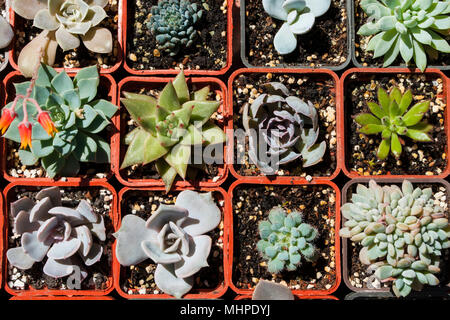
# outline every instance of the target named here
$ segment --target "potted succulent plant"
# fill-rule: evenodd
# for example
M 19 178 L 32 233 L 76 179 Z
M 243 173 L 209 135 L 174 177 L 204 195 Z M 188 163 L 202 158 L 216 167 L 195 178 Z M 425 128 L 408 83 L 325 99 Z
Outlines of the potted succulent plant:
M 113 233 L 117 224 L 116 211 L 117 197 L 114 189 L 106 183 L 90 183 L 85 186 L 78 186 L 74 183 L 63 185 L 57 182 L 51 184 L 31 183 L 27 185 L 12 183 L 4 191 L 5 201 L 5 252 L 4 269 L 6 273 L 5 280 L 5 288 L 11 295 L 28 296 L 86 295 L 91 296 L 108 294 L 113 288 L 112 257 Z
M 263 280 L 271 280 L 289 287 L 294 295 L 300 294 L 304 296 L 332 294 L 338 287 L 340 282 L 340 254 L 339 229 L 340 221 L 339 204 L 340 192 L 336 185 L 326 180 L 318 180 L 310 184 L 295 181 L 284 184 L 275 183 L 271 184 L 244 180 L 243 182 L 237 181 L 230 186 L 229 195 L 232 201 L 233 219 L 233 227 L 229 250 L 230 261 L 228 274 L 230 286 L 236 293 L 246 295 L 253 293 L 257 284 Z
M 139 75 L 166 74 L 177 74 L 181 68 L 188 74 L 218 75 L 223 74 L 231 67 L 232 59 L 232 36 L 233 32 L 232 15 L 233 0 L 151 0 L 149 1 L 124 1 L 123 10 L 124 20 L 124 67 L 129 73 Z
M 379 185 L 373 180 L 359 178 L 348 182 L 343 189 L 343 204 L 341 208 L 343 219 L 340 234 L 343 239 L 343 273 L 344 281 L 351 290 L 358 292 L 393 292 L 396 297 L 408 297 L 413 291 L 434 292 L 447 292 L 445 285 L 448 281 L 448 268 L 450 241 L 450 228 L 448 224 L 448 195 L 450 185 L 446 181 L 434 178 L 405 180 L 401 178 L 379 180 Z
M 313 68 L 322 67 L 335 70 L 343 69 L 350 61 L 349 46 L 350 42 L 349 23 L 350 1 L 336 0 L 241 0 L 240 4 L 241 20 L 241 57 L 244 64 L 248 67 L 258 67 Z
M 227 178 L 227 167 L 225 163 L 225 130 L 229 125 L 225 85 L 219 80 L 212 78 L 186 78 L 181 71 L 175 79 L 165 78 L 144 78 L 132 77 L 126 78 L 119 83 L 120 102 L 125 106 L 121 108 L 119 128 L 120 135 L 116 135 L 114 140 L 113 164 L 116 175 L 120 182 L 129 186 L 165 185 L 168 191 L 172 185 L 183 186 L 217 186 Z M 181 177 L 184 181 L 178 181 L 177 176 Z
M 117 239 L 115 247 L 115 288 L 121 296 L 131 299 L 199 298 L 217 298 L 223 295 L 227 289 L 226 270 L 230 216 L 228 199 L 225 191 L 219 188 L 202 188 L 198 190 L 175 188 L 172 193 L 166 194 L 163 187 L 150 187 L 135 189 L 126 187 L 119 193 L 121 223 L 115 235 Z
M 449 70 L 450 39 L 448 31 L 450 27 L 450 7 L 447 1 L 434 0 L 430 1 L 422 1 L 418 0 L 408 1 L 397 0 L 393 1 L 381 0 L 374 1 L 368 0 L 357 0 L 352 2 L 352 57 L 354 64 L 358 67 L 372 67 L 405 66 L 418 67 L 422 72 L 428 67 Z
M 121 30 L 122 16 L 120 11 L 121 1 L 117 0 L 12 0 L 10 18 L 18 36 L 10 53 L 11 65 L 26 77 L 31 77 L 37 65 L 42 62 L 56 68 L 64 68 L 74 73 L 81 68 L 96 64 L 100 67 L 100 73 L 110 73 L 118 69 L 122 61 L 122 52 L 121 47 L 122 37 Z
M 114 127 L 110 125 L 118 107 L 108 101 L 115 102 L 116 87 L 114 79 L 108 75 L 99 76 L 96 66 L 81 69 L 78 73 L 69 75 L 64 71 L 59 73 L 49 66 L 42 65 L 31 81 L 25 82 L 23 77 L 17 72 L 10 73 L 4 81 L 7 93 L 7 105 L 2 109 L 1 128 L 4 135 L 3 149 L 6 156 L 2 160 L 4 178 L 10 181 L 33 178 L 42 181 L 63 177 L 65 181 L 78 181 L 95 178 L 105 181 L 110 173 L 110 140 L 114 132 Z M 92 163 L 96 163 L 96 167 L 92 168 Z M 23 104 L 24 99 L 27 103 Z
M 9 16 L 8 12 L 9 12 L 8 2 L 4 0 L 0 0 L 0 50 L 2 50 L 0 53 L 0 72 L 7 66 L 8 62 L 8 53 L 7 49 L 9 46 L 14 36 L 14 33 L 9 23 Z
M 342 138 L 341 159 L 344 173 L 352 178 L 360 176 L 382 177 L 395 176 L 427 176 L 446 177 L 449 171 L 448 160 L 448 147 L 449 129 L 447 124 L 448 118 L 448 78 L 438 70 L 429 69 L 424 73 L 416 72 L 406 69 L 350 69 L 343 74 L 341 81 L 341 101 L 344 110 L 341 121 L 344 127 Z
M 228 84 L 229 104 L 233 106 L 233 127 L 235 134 L 234 162 L 231 171 L 237 179 L 245 178 L 269 181 L 310 180 L 315 177 L 334 178 L 339 173 L 338 160 L 338 139 L 340 127 L 337 123 L 341 111 L 338 107 L 337 90 L 338 78 L 333 72 L 325 70 L 253 69 L 241 69 L 232 74 Z

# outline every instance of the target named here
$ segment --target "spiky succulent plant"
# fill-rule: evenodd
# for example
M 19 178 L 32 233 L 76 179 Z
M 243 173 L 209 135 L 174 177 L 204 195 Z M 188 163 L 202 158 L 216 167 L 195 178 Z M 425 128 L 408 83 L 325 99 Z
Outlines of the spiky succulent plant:
M 249 157 L 265 175 L 274 175 L 279 166 L 293 161 L 301 157 L 303 162 L 303 167 L 308 167 L 316 164 L 321 161 L 326 149 L 326 141 L 316 143 L 319 137 L 318 113 L 311 102 L 306 103 L 301 99 L 290 94 L 286 86 L 277 82 L 272 82 L 264 85 L 266 92 L 257 97 L 252 104 L 245 103 L 243 114 L 243 126 L 249 138 Z M 258 146 L 262 147 L 262 143 L 256 139 L 255 133 L 262 135 L 269 149 L 260 150 Z M 263 151 L 265 155 L 261 156 Z
M 278 273 L 286 269 L 289 271 L 294 271 L 300 266 L 302 257 L 307 261 L 314 262 L 317 258 L 316 249 L 313 242 L 319 233 L 315 228 L 308 224 L 303 222 L 302 215 L 297 210 L 287 214 L 283 208 L 279 207 L 275 207 L 269 213 L 269 219 L 261 222 L 258 227 L 261 239 L 257 244 L 257 248 L 264 258 L 268 260 L 268 271 L 272 273 Z
M 151 9 L 152 14 L 150 20 L 147 24 L 148 28 L 156 38 L 157 45 L 157 49 L 161 52 L 167 53 L 171 56 L 175 56 L 183 48 L 188 48 L 192 46 L 197 37 L 197 31 L 195 27 L 196 23 L 200 20 L 203 14 L 203 10 L 196 3 L 192 3 L 188 0 L 160 0 L 157 5 L 154 5 Z
M 138 127 L 129 133 L 125 138 L 125 143 L 128 147 L 121 169 L 137 164 L 144 165 L 156 161 L 156 167 L 166 186 L 167 191 L 170 189 L 177 174 L 185 180 L 192 153 L 191 147 L 206 144 L 223 144 L 226 140 L 225 132 L 210 120 L 211 115 L 219 108 L 221 102 L 207 100 L 210 90 L 209 86 L 190 94 L 184 73 L 182 70 L 173 81 L 168 82 L 157 99 L 146 95 L 124 92 L 124 96 L 121 100 Z
M 321 16 L 327 12 L 331 4 L 331 0 L 264 0 L 262 1 L 265 12 L 275 19 L 285 21 L 277 33 L 274 38 L 274 46 L 278 53 L 284 55 L 293 52 L 297 46 L 297 35 L 308 33 L 313 28 L 316 18 Z
M 408 108 L 413 100 L 413 96 L 411 90 L 407 90 L 403 95 L 398 87 L 392 87 L 389 95 L 381 86 L 378 90 L 378 104 L 371 102 L 367 103 L 371 113 L 363 113 L 356 116 L 355 121 L 362 126 L 358 131 L 364 134 L 371 135 L 381 133 L 382 139 L 377 152 L 377 156 L 380 160 L 384 160 L 389 154 L 389 150 L 397 158 L 401 155 L 402 149 L 402 143 L 399 136 L 406 136 L 416 141 L 425 142 L 429 142 L 433 140 L 428 133 L 433 129 L 433 126 L 422 120 L 423 116 L 428 110 L 430 105 L 430 101 L 423 101 L 419 102 L 409 109 Z
M 16 99 L 3 108 L 0 123 L 0 129 L 7 130 L 4 137 L 13 141 L 22 143 L 19 152 L 20 161 L 25 165 L 34 165 L 39 161 L 49 177 L 53 179 L 56 175 L 67 176 L 73 176 L 77 174 L 80 168 L 80 162 L 110 163 L 110 144 L 98 135 L 110 124 L 110 119 L 117 110 L 116 106 L 103 99 L 95 99 L 100 81 L 96 66 L 88 67 L 79 71 L 73 80 L 69 77 L 65 71 L 58 73 L 51 67 L 43 65 L 39 69 L 37 79 L 32 81 L 15 84 L 16 92 Z M 25 105 L 22 101 L 29 96 Z M 4 125 L 3 120 L 10 122 Z
M 10 204 L 10 213 L 14 219 L 13 234 L 21 237 L 21 246 L 8 249 L 7 258 L 10 264 L 22 270 L 30 269 L 36 262 L 40 262 L 46 259 L 43 272 L 51 277 L 59 278 L 71 275 L 79 268 L 83 279 L 88 275 L 83 266 L 90 266 L 96 263 L 101 259 L 103 252 L 102 242 L 106 240 L 104 220 L 102 216 L 95 213 L 90 204 L 85 200 L 81 200 L 78 206 L 74 209 L 63 206 L 59 187 L 51 187 L 40 190 L 36 196 L 37 203 L 26 196 Z
M 126 215 L 123 219 L 120 229 L 113 235 L 117 238 L 116 255 L 117 259 L 121 265 L 126 266 L 135 265 L 149 258 L 158 264 L 155 273 L 155 283 L 163 292 L 180 298 L 192 289 L 195 274 L 202 268 L 208 266 L 207 260 L 211 249 L 212 241 L 206 233 L 216 228 L 221 220 L 221 212 L 214 200 L 211 193 L 198 193 L 187 189 L 179 194 L 174 205 L 160 205 L 156 212 L 146 221 L 132 214 Z
M 450 28 L 450 4 L 448 1 L 428 0 L 362 0 L 360 4 L 365 13 L 369 16 L 369 22 L 364 25 L 358 30 L 358 34 L 365 36 L 370 36 L 374 35 L 364 50 L 370 51 L 374 51 L 374 58 L 384 56 L 384 67 L 391 65 L 400 54 L 403 60 L 407 63 L 413 58 L 416 65 L 423 72 L 427 65 L 427 50 L 438 51 L 445 53 L 450 53 L 450 47 L 448 43 L 439 33 L 445 36 Z
M 10 43 L 12 40 L 14 36 L 13 30 L 7 20 L 2 16 L 0 16 L 0 49 L 6 48 Z
M 433 197 L 433 193 L 431 188 L 422 189 L 418 187 L 414 189 L 411 182 L 404 180 L 401 188 L 395 185 L 381 187 L 372 179 L 367 187 L 359 183 L 355 192 L 352 196 L 351 201 L 342 206 L 341 211 L 346 220 L 343 227 L 340 231 L 340 235 L 362 245 L 359 256 L 362 263 L 370 266 L 369 270 L 375 270 L 375 276 L 382 282 L 393 282 L 392 291 L 398 296 L 408 296 L 412 289 L 420 291 L 423 285 L 437 285 L 439 281 L 435 274 L 440 272 L 439 264 L 443 249 L 450 249 L 450 229 L 444 208 Z

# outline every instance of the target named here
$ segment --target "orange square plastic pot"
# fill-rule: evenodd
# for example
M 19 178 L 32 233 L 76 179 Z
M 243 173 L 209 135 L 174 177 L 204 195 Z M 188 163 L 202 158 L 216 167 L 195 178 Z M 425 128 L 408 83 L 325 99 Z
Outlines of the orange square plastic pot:
M 75 183 L 85 183 L 89 181 L 99 182 L 100 181 L 105 182 L 113 176 L 112 168 L 105 172 L 106 177 L 102 178 L 95 178 L 91 176 L 63 177 L 57 180 L 49 178 L 43 177 L 28 178 L 22 177 L 13 177 L 8 173 L 7 160 L 8 150 L 6 138 L 0 138 L 0 145 L 4 155 L 1 160 L 1 169 L 3 177 L 10 182 L 14 182 L 28 184 L 31 180 L 32 182 L 47 183 L 57 181 L 70 184 Z M 28 81 L 21 75 L 19 71 L 13 71 L 6 76 L 3 81 L 6 95 L 5 101 L 5 105 L 13 100 L 15 96 L 15 91 L 14 84 Z M 101 74 L 99 87 L 105 88 L 108 95 L 102 98 L 116 105 L 117 86 L 113 77 L 108 74 Z M 119 111 L 117 111 L 115 115 L 111 118 L 111 123 L 108 127 L 110 131 L 108 135 L 111 147 L 114 136 L 118 134 L 117 123 L 119 120 Z M 67 74 L 72 78 L 76 76 L 76 72 Z M 112 164 L 112 155 L 110 161 Z M 109 166 L 110 169 L 113 166 Z
M 47 187 L 57 186 L 63 188 L 73 187 L 74 188 L 86 188 L 93 187 L 104 188 L 111 192 L 113 198 L 109 215 L 115 232 L 117 229 L 118 220 L 117 205 L 117 194 L 114 188 L 106 182 L 99 181 L 95 182 L 93 181 L 81 183 L 70 182 L 68 183 L 62 183 L 58 181 L 54 182 L 40 182 L 35 179 L 30 179 L 26 185 L 18 182 L 8 184 L 3 191 L 3 195 L 5 198 L 3 209 L 3 218 L 5 218 L 2 228 L 5 236 L 1 238 L 4 240 L 3 252 L 2 256 L 3 260 L 2 265 L 5 275 L 7 274 L 8 266 L 6 255 L 8 248 L 9 227 L 8 223 L 9 211 L 9 206 L 13 199 L 15 188 L 21 187 L 26 188 L 40 189 Z M 107 296 L 114 288 L 114 263 L 111 261 L 111 268 L 107 282 L 107 288 L 102 290 L 62 290 L 43 288 L 45 289 L 37 289 L 31 288 L 22 290 L 14 289 L 9 286 L 7 277 L 5 277 L 5 290 L 10 294 L 14 296 L 21 297 L 27 300 L 37 296 L 46 297 L 69 296 L 67 297 L 80 296 Z M 115 256 L 112 252 L 112 258 Z
M 229 269 L 227 275 L 229 276 L 228 281 L 231 289 L 239 295 L 250 296 L 254 293 L 254 288 L 250 289 L 242 289 L 237 287 L 233 282 L 234 238 L 234 224 L 233 222 L 236 217 L 233 210 L 233 202 L 234 192 L 236 188 L 244 185 L 248 188 L 252 188 L 252 185 L 259 186 L 263 185 L 268 186 L 311 186 L 315 185 L 318 186 L 331 187 L 335 192 L 335 198 L 334 213 L 329 209 L 329 217 L 334 219 L 334 242 L 335 270 L 335 281 L 329 289 L 323 290 L 315 290 L 311 289 L 303 290 L 292 290 L 292 293 L 296 296 L 306 297 L 317 296 L 323 297 L 330 295 L 337 290 L 341 282 L 341 259 L 340 238 L 339 234 L 341 222 L 340 203 L 341 196 L 340 189 L 332 182 L 328 180 L 316 179 L 310 183 L 305 183 L 301 181 L 292 181 L 289 183 L 270 183 L 245 179 L 241 181 L 235 181 L 229 189 L 228 193 L 230 201 L 231 220 L 230 225 L 229 250 L 229 260 L 227 264 Z M 259 239 L 254 239 L 255 247 L 255 254 L 259 254 L 256 249 L 256 244 Z
M 126 169 L 121 170 L 120 167 L 125 155 L 127 146 L 122 142 L 126 134 L 127 118 L 128 113 L 125 107 L 121 105 L 120 99 L 124 91 L 133 92 L 137 92 L 141 89 L 149 90 L 154 89 L 161 90 L 168 82 L 174 80 L 172 78 L 144 77 L 128 77 L 119 82 L 118 89 L 117 105 L 119 106 L 119 110 L 117 114 L 117 121 L 116 125 L 119 132 L 113 136 L 112 143 L 111 156 L 112 168 L 119 182 L 124 185 L 132 187 L 155 186 L 164 186 L 162 179 L 137 179 L 126 177 Z M 229 104 L 227 104 L 226 91 L 226 86 L 222 81 L 216 78 L 210 78 L 202 77 L 196 78 L 192 77 L 187 79 L 189 89 L 194 85 L 200 88 L 209 85 L 216 94 L 222 96 L 222 103 L 218 110 L 224 118 L 217 123 L 226 132 L 228 128 L 232 128 Z M 206 181 L 182 180 L 177 176 L 173 185 L 179 187 L 212 187 L 221 185 L 226 179 L 228 175 L 227 149 L 224 145 L 224 164 L 218 165 L 218 179 L 214 181 L 210 179 Z
M 211 290 L 205 289 L 198 289 L 196 293 L 187 293 L 182 299 L 217 299 L 224 295 L 229 286 L 228 266 L 229 260 L 229 240 L 231 236 L 232 225 L 231 208 L 230 200 L 226 191 L 218 187 L 204 187 L 197 189 L 189 187 L 182 188 L 177 186 L 173 191 L 194 190 L 200 192 L 209 192 L 218 193 L 223 199 L 224 205 L 218 207 L 222 210 L 223 236 L 221 236 L 223 243 L 223 264 L 224 280 L 218 287 Z M 123 297 L 127 299 L 173 299 L 175 298 L 167 294 L 129 294 L 122 289 L 120 277 L 123 276 L 123 269 L 117 259 L 115 249 L 117 244 L 117 240 L 113 245 L 114 258 L 113 262 L 115 283 L 114 283 L 116 291 Z M 155 192 L 165 193 L 164 187 L 152 187 L 134 188 L 124 187 L 119 193 L 119 200 L 118 211 L 119 223 L 116 230 L 119 230 L 123 216 L 122 207 L 125 201 L 125 194 L 132 191 Z

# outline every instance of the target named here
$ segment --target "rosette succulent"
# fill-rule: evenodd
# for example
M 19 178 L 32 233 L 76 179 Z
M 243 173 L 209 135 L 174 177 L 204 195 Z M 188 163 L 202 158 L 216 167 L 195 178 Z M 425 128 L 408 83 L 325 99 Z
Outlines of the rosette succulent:
M 215 203 L 211 193 L 198 193 L 194 191 L 186 190 L 179 194 L 174 205 L 160 205 L 156 212 L 146 221 L 132 214 L 126 215 L 123 219 L 120 229 L 114 234 L 117 239 L 116 252 L 117 259 L 122 266 L 129 266 L 138 264 L 150 258 L 153 262 L 158 264 L 154 275 L 156 284 L 162 291 L 175 297 L 180 298 L 192 289 L 194 281 L 194 275 L 202 268 L 208 266 L 207 260 L 211 249 L 212 241 L 206 233 L 216 228 L 221 220 L 221 212 Z
M 395 185 L 381 187 L 372 179 L 367 187 L 359 183 L 349 203 L 344 204 L 341 209 L 342 213 L 345 218 L 344 226 L 340 231 L 340 235 L 360 244 L 362 248 L 359 254 L 360 261 L 364 264 L 369 265 L 368 271 L 375 271 L 374 276 L 382 282 L 392 282 L 393 292 L 398 296 L 408 296 L 412 290 L 420 291 L 424 285 L 438 285 L 440 280 L 434 275 L 440 272 L 439 263 L 444 250 L 450 248 L 450 229 L 446 213 L 438 200 L 433 199 L 433 193 L 431 188 L 422 189 L 418 187 L 414 189 L 412 183 L 407 180 L 403 181 L 401 188 Z
M 297 211 L 293 211 L 287 215 L 282 207 L 275 207 L 269 213 L 269 219 L 261 222 L 258 227 L 261 239 L 257 244 L 257 248 L 264 258 L 268 260 L 268 271 L 272 273 L 279 273 L 285 269 L 289 271 L 294 271 L 300 266 L 302 258 L 307 261 L 314 262 L 317 258 L 317 254 L 315 246 L 313 242 L 319 233 L 315 228 L 308 224 L 303 222 L 302 215 Z
M 39 162 L 46 171 L 48 177 L 53 178 L 57 175 L 66 176 L 73 176 L 77 174 L 80 168 L 80 162 L 110 163 L 110 147 L 108 142 L 98 135 L 110 124 L 110 119 L 117 110 L 116 106 L 104 99 L 95 99 L 100 81 L 96 66 L 85 68 L 79 71 L 73 80 L 64 72 L 58 73 L 51 67 L 42 65 L 38 72 L 37 79 L 27 82 L 15 84 L 16 92 L 16 98 L 3 108 L 0 126 L 5 138 L 21 144 L 19 152 L 19 156 L 23 165 L 34 165 Z
M 389 95 L 381 86 L 378 90 L 378 100 L 379 104 L 372 102 L 367 103 L 371 113 L 363 113 L 356 116 L 355 121 L 362 126 L 358 131 L 364 134 L 368 135 L 381 134 L 382 139 L 377 152 L 377 156 L 380 160 L 384 160 L 389 154 L 389 150 L 397 158 L 401 156 L 403 142 L 399 136 L 407 136 L 415 141 L 426 142 L 431 142 L 432 138 L 428 134 L 434 127 L 421 119 L 428 110 L 430 105 L 430 101 L 421 101 L 408 109 L 413 99 L 412 91 L 407 90 L 403 95 L 398 87 L 393 87 Z
M 21 247 L 10 248 L 7 252 L 7 259 L 11 265 L 24 270 L 29 269 L 37 262 L 46 260 L 42 271 L 49 276 L 59 278 L 71 275 L 79 268 L 83 279 L 88 275 L 83 266 L 90 266 L 96 263 L 101 259 L 103 252 L 102 242 L 106 240 L 104 220 L 102 216 L 95 213 L 90 204 L 85 200 L 81 200 L 75 209 L 69 208 L 62 205 L 60 189 L 56 186 L 40 190 L 36 196 L 37 203 L 26 196 L 12 203 L 10 207 L 10 213 L 14 219 L 14 235 L 20 236 Z
M 43 30 L 40 34 L 24 47 L 19 56 L 18 61 L 18 65 L 20 70 L 24 76 L 29 77 L 32 75 L 35 67 L 42 59 L 45 64 L 53 65 L 58 45 L 64 51 L 71 50 L 79 47 L 81 43 L 80 38 L 87 49 L 96 53 L 109 53 L 112 51 L 113 43 L 111 32 L 106 28 L 99 27 L 99 25 L 107 16 L 104 7 L 108 4 L 108 0 L 13 0 L 12 7 L 17 14 L 27 19 L 33 19 L 33 26 Z
M 192 3 L 188 0 L 162 0 L 151 8 L 151 16 L 147 26 L 156 39 L 157 45 L 157 49 L 161 52 L 167 53 L 171 56 L 175 56 L 183 48 L 188 48 L 192 46 L 197 37 L 197 31 L 195 26 L 201 18 L 203 14 L 203 10 L 196 3 Z
M 245 103 L 243 114 L 243 126 L 249 138 L 249 157 L 265 175 L 274 175 L 279 166 L 293 161 L 301 157 L 303 162 L 303 167 L 309 167 L 321 161 L 326 149 L 326 141 L 316 143 L 319 137 L 318 113 L 311 102 L 306 103 L 298 97 L 292 96 L 286 86 L 277 82 L 272 82 L 264 85 L 266 92 L 257 97 L 252 104 Z M 258 131 L 263 137 L 268 146 L 268 150 L 260 150 L 255 135 Z M 259 140 L 259 146 L 263 146 Z
M 369 16 L 369 22 L 365 24 L 358 30 L 358 34 L 365 36 L 373 36 L 365 49 L 368 51 L 374 51 L 374 58 L 376 58 L 384 56 L 384 67 L 391 65 L 400 54 L 407 65 L 413 58 L 419 70 L 424 71 L 427 65 L 427 52 L 432 51 L 439 51 L 445 53 L 450 53 L 450 45 L 441 35 L 447 35 L 450 28 L 450 4 L 448 1 L 428 0 L 362 0 L 360 4 L 365 13 Z
M 274 46 L 278 53 L 284 55 L 293 52 L 297 46 L 297 40 L 296 36 L 307 33 L 313 28 L 316 18 L 321 16 L 327 12 L 331 4 L 331 0 L 264 0 L 262 1 L 265 12 L 275 19 L 285 21 L 277 33 L 274 38 Z
M 207 100 L 210 90 L 209 85 L 191 94 L 182 70 L 173 82 L 168 82 L 157 99 L 146 95 L 124 92 L 124 96 L 121 100 L 138 127 L 129 133 L 125 138 L 125 144 L 129 145 L 120 169 L 139 164 L 146 164 L 156 161 L 156 167 L 166 186 L 168 192 L 177 174 L 185 180 L 192 153 L 192 146 L 212 145 L 221 144 L 226 141 L 226 136 L 222 129 L 209 120 L 212 115 L 217 110 L 222 102 Z
M 0 17 L 0 49 L 6 48 L 10 43 L 14 37 L 14 33 L 10 25 L 6 19 L 1 16 Z

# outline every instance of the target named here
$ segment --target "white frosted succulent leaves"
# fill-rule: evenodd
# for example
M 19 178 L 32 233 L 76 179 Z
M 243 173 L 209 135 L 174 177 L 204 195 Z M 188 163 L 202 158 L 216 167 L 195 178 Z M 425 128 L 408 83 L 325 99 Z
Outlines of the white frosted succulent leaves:
M 10 212 L 14 219 L 13 234 L 21 236 L 21 246 L 9 249 L 6 254 L 10 264 L 20 269 L 29 269 L 37 262 L 47 259 L 43 268 L 43 272 L 52 277 L 58 278 L 70 275 L 79 268 L 84 279 L 87 274 L 83 269 L 83 265 L 89 266 L 95 264 L 101 259 L 103 252 L 103 246 L 99 243 L 106 240 L 104 221 L 102 217 L 95 213 L 87 201 L 81 200 L 77 208 L 73 209 L 62 206 L 59 187 L 52 187 L 41 190 L 36 196 L 37 202 L 25 197 L 11 203 Z
M 6 19 L 1 16 L 0 17 L 0 49 L 6 48 L 10 43 L 14 37 L 14 33 L 11 27 Z
M 422 189 L 418 187 L 414 188 L 410 181 L 404 180 L 401 188 L 396 185 L 381 187 L 372 179 L 367 187 L 359 183 L 356 192 L 352 196 L 351 201 L 342 206 L 341 211 L 346 220 L 343 227 L 340 231 L 340 235 L 362 245 L 359 256 L 360 260 L 363 264 L 369 265 L 368 270 L 375 271 L 375 277 L 384 282 L 392 281 L 393 292 L 398 296 L 407 296 L 413 290 L 420 291 L 425 284 L 436 286 L 439 282 L 435 274 L 440 272 L 439 266 L 442 250 L 450 248 L 450 227 L 443 207 L 435 203 L 431 188 Z
M 120 264 L 124 266 L 135 265 L 149 258 L 158 264 L 155 274 L 155 281 L 158 287 L 167 294 L 180 298 L 192 289 L 193 283 L 193 276 L 202 268 L 208 266 L 207 260 L 211 249 L 212 241 L 210 237 L 204 234 L 218 227 L 221 220 L 221 212 L 215 203 L 211 193 L 201 193 L 187 190 L 180 193 L 174 205 L 161 205 L 153 215 L 146 221 L 133 215 L 127 215 L 123 218 L 121 227 L 115 235 L 117 239 L 116 256 Z
M 297 40 L 296 36 L 307 33 L 313 28 L 316 17 L 321 16 L 327 12 L 331 4 L 331 0 L 263 0 L 263 6 L 265 11 L 272 17 L 285 22 L 277 33 L 274 38 L 274 45 L 278 53 L 284 55 L 293 52 L 297 46 Z

